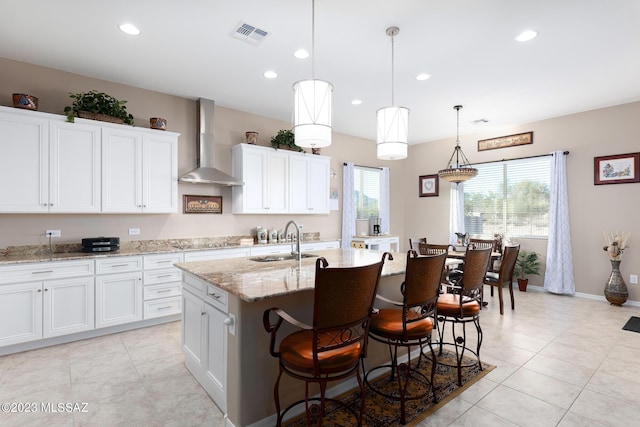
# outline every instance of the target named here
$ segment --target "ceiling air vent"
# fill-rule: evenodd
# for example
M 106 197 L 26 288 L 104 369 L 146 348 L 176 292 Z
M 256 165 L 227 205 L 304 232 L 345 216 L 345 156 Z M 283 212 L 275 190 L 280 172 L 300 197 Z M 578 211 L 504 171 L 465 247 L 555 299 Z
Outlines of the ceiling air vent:
M 257 45 L 263 41 L 267 37 L 269 33 L 266 31 L 241 21 L 234 29 L 230 34 L 234 38 L 245 41 L 253 45 Z

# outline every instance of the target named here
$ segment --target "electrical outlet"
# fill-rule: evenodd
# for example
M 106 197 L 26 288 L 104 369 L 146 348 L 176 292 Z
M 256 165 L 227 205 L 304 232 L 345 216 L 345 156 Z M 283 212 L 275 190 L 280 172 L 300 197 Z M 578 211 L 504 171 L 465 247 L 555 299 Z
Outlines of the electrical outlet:
M 638 284 L 638 275 L 631 274 L 630 277 L 630 284 Z
M 131 235 L 140 235 L 140 228 L 129 228 L 128 230 L 128 234 Z
M 46 230 L 45 232 L 45 236 L 48 237 L 61 237 L 61 231 L 59 230 Z

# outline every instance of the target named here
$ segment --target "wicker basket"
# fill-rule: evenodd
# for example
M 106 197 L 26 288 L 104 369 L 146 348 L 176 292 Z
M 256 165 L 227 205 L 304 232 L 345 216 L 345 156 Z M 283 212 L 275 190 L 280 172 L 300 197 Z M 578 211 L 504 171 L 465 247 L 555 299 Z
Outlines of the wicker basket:
M 77 114 L 78 117 L 81 118 L 100 121 L 121 124 L 125 123 L 123 119 L 103 114 L 86 112 L 87 111 L 78 111 Z

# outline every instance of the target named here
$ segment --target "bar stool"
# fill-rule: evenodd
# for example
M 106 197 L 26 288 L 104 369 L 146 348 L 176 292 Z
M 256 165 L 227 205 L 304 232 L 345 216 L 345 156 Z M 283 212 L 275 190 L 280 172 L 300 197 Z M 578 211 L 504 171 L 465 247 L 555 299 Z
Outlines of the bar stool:
M 401 284 L 402 302 L 394 301 L 378 295 L 377 299 L 394 305 L 401 308 L 384 308 L 377 311 L 372 315 L 369 336 L 374 340 L 388 345 L 391 360 L 389 364 L 372 368 L 365 374 L 365 381 L 372 390 L 386 398 L 400 401 L 400 420 L 403 425 L 406 421 L 405 401 L 421 399 L 431 391 L 433 395 L 433 401 L 436 402 L 434 379 L 436 366 L 436 356 L 431 343 L 431 335 L 434 325 L 441 278 L 446 259 L 446 253 L 430 256 L 419 256 L 411 249 L 407 254 L 405 281 Z M 397 381 L 397 393 L 388 394 L 372 386 L 369 377 L 374 371 L 391 368 L 390 381 Z M 421 362 L 424 344 L 429 346 L 432 361 L 430 379 L 411 366 L 411 346 L 417 346 L 421 349 L 417 367 Z M 430 385 L 425 391 L 411 395 L 408 392 L 410 381 L 418 376 Z M 408 350 L 406 366 L 398 365 L 398 347 L 404 347 Z
M 290 409 L 304 401 L 308 426 L 311 422 L 311 413 L 308 401 L 320 401 L 318 425 L 322 424 L 326 401 L 332 401 L 344 407 L 356 417 L 360 427 L 364 408 L 364 389 L 359 370 L 359 365 L 365 357 L 372 310 L 376 292 L 385 258 L 393 259 L 391 255 L 385 251 L 380 262 L 366 266 L 345 268 L 328 268 L 328 262 L 322 256 L 316 260 L 313 320 L 312 326 L 301 323 L 279 308 L 270 308 L 263 313 L 263 326 L 270 335 L 270 354 L 279 360 L 279 372 L 274 388 L 274 397 L 277 413 L 277 426 L 281 426 L 283 418 Z M 352 408 L 341 401 L 325 397 L 326 386 L 329 381 L 341 380 L 355 374 L 362 394 L 359 417 Z M 279 394 L 279 384 L 283 373 L 305 382 L 305 398 L 292 403 L 281 413 Z M 276 352 L 276 335 L 284 320 L 301 329 L 283 338 Z M 309 383 L 317 383 L 320 388 L 320 398 L 309 398 Z M 272 314 L 278 317 L 271 323 Z
M 476 365 L 461 365 L 466 350 L 477 356 L 478 367 L 482 370 L 482 365 L 480 359 L 480 350 L 482 342 L 482 330 L 480 324 L 480 314 L 484 281 L 485 276 L 491 255 L 492 247 L 481 249 L 472 249 L 471 245 L 467 247 L 465 258 L 465 267 L 459 284 L 455 286 L 456 292 L 441 294 L 437 304 L 437 310 L 439 338 L 439 355 L 442 354 L 443 345 L 454 345 L 456 354 L 456 365 L 458 373 L 458 385 L 462 386 L 462 367 L 470 367 Z M 476 352 L 467 347 L 466 326 L 469 321 L 473 323 L 477 332 L 477 341 Z M 451 326 L 453 343 L 444 343 L 444 332 L 448 322 Z M 456 325 L 462 325 L 462 334 L 456 334 Z

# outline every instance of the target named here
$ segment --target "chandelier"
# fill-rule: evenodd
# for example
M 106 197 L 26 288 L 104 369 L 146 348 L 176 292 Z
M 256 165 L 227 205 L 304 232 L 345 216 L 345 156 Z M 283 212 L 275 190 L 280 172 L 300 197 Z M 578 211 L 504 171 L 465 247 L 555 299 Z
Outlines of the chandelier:
M 315 0 L 312 0 L 312 50 L 311 54 L 312 66 L 312 75 L 310 80 L 297 81 L 293 86 L 294 92 L 294 135 L 295 145 L 307 148 L 319 148 L 331 145 L 332 117 L 332 97 L 333 85 L 328 82 L 315 79 Z
M 394 36 L 399 33 L 399 27 L 390 27 L 386 29 L 386 34 L 391 37 L 391 102 L 392 106 L 381 108 L 377 110 L 377 158 L 384 160 L 399 160 L 407 157 L 408 145 L 408 124 L 409 108 L 403 107 L 395 106 L 394 99 Z
M 478 175 L 478 170 L 472 167 L 470 163 L 464 154 L 459 144 L 459 111 L 462 107 L 460 104 L 453 107 L 457 112 L 457 123 L 456 146 L 449 161 L 446 169 L 443 169 L 438 172 L 438 176 L 442 179 L 446 181 L 458 184 L 458 183 L 466 181 Z M 455 156 L 455 168 L 452 163 Z

